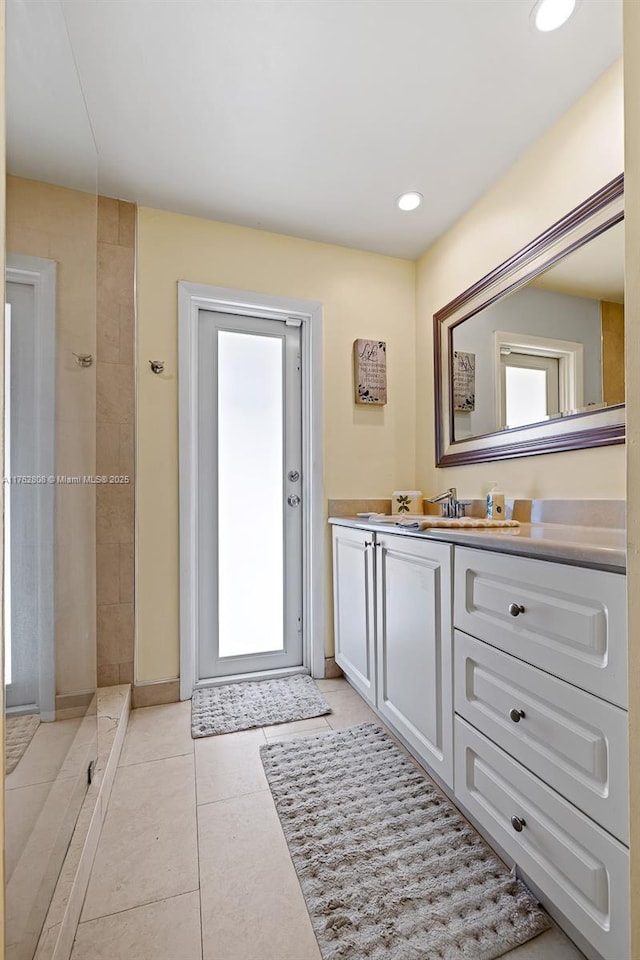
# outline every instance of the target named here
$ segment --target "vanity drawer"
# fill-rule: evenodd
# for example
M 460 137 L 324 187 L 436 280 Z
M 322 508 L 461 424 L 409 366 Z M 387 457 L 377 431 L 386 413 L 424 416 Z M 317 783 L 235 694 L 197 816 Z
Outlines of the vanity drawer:
M 461 803 L 539 890 L 550 906 L 557 908 L 585 937 L 603 957 L 621 959 L 629 956 L 628 932 L 629 860 L 627 849 L 462 719 L 455 717 L 455 792 Z
M 467 635 L 455 631 L 455 710 L 525 766 L 625 843 L 628 843 L 628 719 L 625 711 Z
M 606 572 L 464 548 L 455 548 L 455 571 L 454 626 L 511 654 L 613 703 L 627 706 L 626 576 Z

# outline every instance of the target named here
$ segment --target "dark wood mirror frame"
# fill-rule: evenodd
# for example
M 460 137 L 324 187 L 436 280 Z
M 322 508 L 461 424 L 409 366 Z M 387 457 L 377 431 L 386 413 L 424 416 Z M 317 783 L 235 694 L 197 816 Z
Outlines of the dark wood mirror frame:
M 594 447 L 625 442 L 625 405 L 621 404 L 562 416 L 539 423 L 458 441 L 454 440 L 451 366 L 453 329 L 491 304 L 511 293 L 624 218 L 624 175 L 621 174 L 503 263 L 438 311 L 433 317 L 436 466 L 444 467 Z

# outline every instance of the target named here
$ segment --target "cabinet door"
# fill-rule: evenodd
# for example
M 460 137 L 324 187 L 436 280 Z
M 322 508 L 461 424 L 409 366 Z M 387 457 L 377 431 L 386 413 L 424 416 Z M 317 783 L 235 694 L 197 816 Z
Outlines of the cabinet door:
M 377 618 L 378 710 L 434 772 L 449 786 L 453 784 L 452 729 L 452 656 L 451 569 L 452 548 L 448 545 L 396 535 L 378 534 L 376 554 Z
M 374 627 L 375 613 L 373 596 L 374 588 L 374 533 L 335 525 L 333 529 L 333 560 L 335 659 L 337 663 L 352 683 L 366 699 L 375 705 L 376 671 L 374 644 Z

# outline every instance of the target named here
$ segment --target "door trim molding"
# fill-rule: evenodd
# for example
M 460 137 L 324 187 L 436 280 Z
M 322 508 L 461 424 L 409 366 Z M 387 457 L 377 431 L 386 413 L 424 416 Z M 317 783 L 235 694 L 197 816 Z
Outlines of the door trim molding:
M 300 321 L 301 328 L 302 394 L 302 436 L 303 558 L 303 666 L 313 677 L 324 677 L 324 639 L 325 629 L 324 592 L 325 546 L 323 476 L 323 424 L 322 345 L 323 307 L 320 302 L 237 290 L 190 282 L 180 281 L 178 287 L 179 456 L 180 560 L 180 700 L 190 699 L 197 682 L 197 543 L 198 521 L 197 494 L 197 405 L 198 315 L 200 309 L 254 318 Z
M 57 263 L 50 259 L 7 253 L 5 275 L 6 281 L 31 286 L 34 290 L 35 328 L 35 359 L 34 382 L 38 415 L 35 440 L 38 476 L 55 475 L 55 429 L 47 431 L 40 429 L 43 422 L 55 424 L 55 411 L 56 301 Z M 55 719 L 55 559 L 55 485 L 44 484 L 39 491 L 36 521 L 39 545 L 39 563 L 47 569 L 39 594 L 40 643 L 38 661 L 38 704 L 41 720 L 47 722 Z M 11 484 L 5 485 L 5 516 L 9 515 Z M 6 390 L 10 390 L 10 378 L 6 377 Z M 45 623 L 51 624 L 49 630 L 42 629 Z

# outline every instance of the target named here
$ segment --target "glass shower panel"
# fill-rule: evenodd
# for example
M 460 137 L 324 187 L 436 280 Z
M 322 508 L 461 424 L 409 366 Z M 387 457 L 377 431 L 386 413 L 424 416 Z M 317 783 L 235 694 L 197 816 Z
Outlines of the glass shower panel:
M 38 3 L 6 0 L 7 201 L 6 244 L 5 399 L 3 456 L 5 463 L 5 600 L 3 614 L 5 642 L 5 747 L 6 955 L 13 960 L 32 960 L 87 789 L 89 764 L 97 757 L 96 686 L 96 487 L 89 481 L 96 473 L 96 366 L 81 367 L 77 354 L 96 354 L 97 155 L 60 0 Z

